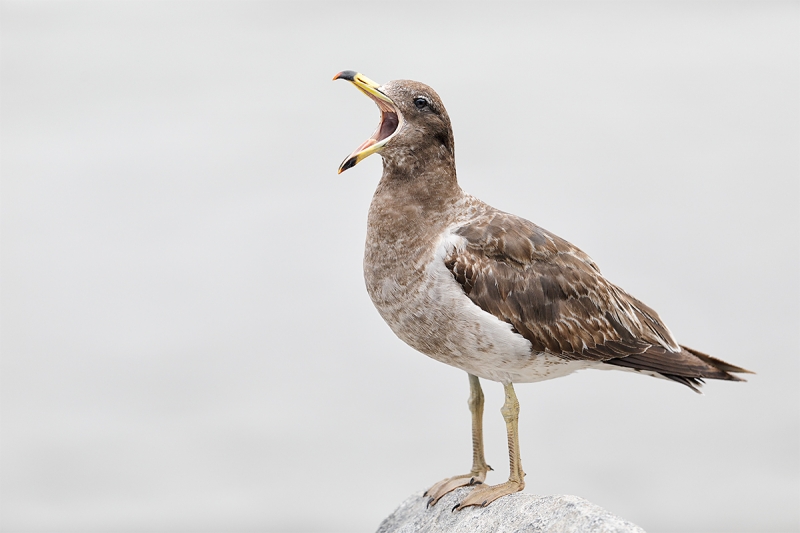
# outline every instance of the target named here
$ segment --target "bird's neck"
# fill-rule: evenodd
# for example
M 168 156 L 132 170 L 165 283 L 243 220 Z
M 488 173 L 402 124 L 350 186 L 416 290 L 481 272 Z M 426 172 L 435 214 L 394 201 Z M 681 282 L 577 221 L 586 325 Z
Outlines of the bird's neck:
M 383 160 L 384 177 L 390 176 L 397 180 L 413 180 L 420 176 L 433 174 L 456 183 L 456 172 L 454 151 L 452 144 L 442 143 L 430 143 L 428 144 L 418 144 L 412 147 L 406 146 L 392 147 L 381 152 L 380 154 Z
M 385 158 L 383 175 L 377 187 L 370 207 L 368 241 L 378 243 L 388 243 L 404 247 L 412 248 L 429 237 L 434 241 L 436 236 L 452 223 L 454 208 L 465 195 L 457 183 L 453 159 L 428 161 L 428 164 L 410 165 L 394 157 Z
M 383 175 L 376 191 L 376 196 L 385 196 L 408 206 L 413 206 L 426 218 L 433 213 L 440 213 L 455 200 L 463 195 L 457 181 L 454 157 L 449 154 L 438 153 L 425 157 L 410 152 L 397 154 L 383 158 Z

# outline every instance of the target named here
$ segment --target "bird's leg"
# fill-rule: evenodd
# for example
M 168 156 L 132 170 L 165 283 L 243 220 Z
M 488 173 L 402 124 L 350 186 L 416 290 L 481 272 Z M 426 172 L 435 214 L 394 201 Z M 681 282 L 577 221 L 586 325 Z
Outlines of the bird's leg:
M 442 480 L 431 487 L 425 494 L 428 498 L 428 505 L 433 505 L 444 495 L 458 487 L 479 484 L 483 483 L 487 472 L 492 468 L 486 464 L 484 453 L 482 420 L 484 405 L 484 397 L 478 377 L 469 374 L 470 392 L 468 403 L 472 418 L 473 463 L 471 471 L 467 474 L 456 476 Z
M 524 488 L 524 478 L 525 474 L 522 468 L 519 450 L 518 423 L 519 403 L 511 383 L 505 385 L 505 401 L 501 411 L 507 427 L 510 468 L 509 480 L 505 483 L 493 486 L 485 485 L 480 486 L 471 491 L 464 500 L 455 506 L 453 510 L 471 506 L 485 506 L 500 497 L 520 491 Z

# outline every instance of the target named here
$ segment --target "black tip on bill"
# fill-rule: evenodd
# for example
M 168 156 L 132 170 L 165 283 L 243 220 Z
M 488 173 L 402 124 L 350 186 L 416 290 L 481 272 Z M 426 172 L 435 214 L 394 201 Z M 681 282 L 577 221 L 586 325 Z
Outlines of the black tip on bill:
M 351 168 L 355 166 L 357 162 L 357 161 L 356 157 L 351 157 L 342 164 L 340 168 L 340 172 L 342 172 Z
M 335 80 L 340 79 L 342 79 L 353 82 L 357 73 L 358 72 L 350 70 L 346 70 L 337 74 L 333 79 Z

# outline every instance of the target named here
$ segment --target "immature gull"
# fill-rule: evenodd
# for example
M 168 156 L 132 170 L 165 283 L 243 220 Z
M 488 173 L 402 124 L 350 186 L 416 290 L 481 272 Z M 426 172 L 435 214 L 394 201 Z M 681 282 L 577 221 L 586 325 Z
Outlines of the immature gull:
M 369 209 L 364 271 L 367 290 L 375 306 L 395 334 L 412 347 L 437 360 L 464 370 L 469 374 L 473 440 L 473 469 L 468 473 L 438 482 L 426 492 L 431 505 L 457 486 L 476 485 L 456 508 L 487 504 L 500 497 L 524 489 L 517 428 L 519 406 L 512 383 L 534 382 L 560 377 L 585 368 L 624 369 L 675 381 L 698 391 L 704 378 L 744 381 L 731 373 L 750 372 L 679 344 L 655 311 L 607 280 L 589 256 L 570 243 L 524 219 L 496 209 L 462 191 L 457 182 L 451 124 L 440 98 L 429 86 L 411 80 L 392 81 L 382 86 L 354 71 L 342 71 L 333 78 L 348 80 L 378 105 L 382 120 L 373 135 L 344 160 L 338 171 L 343 172 L 375 152 L 383 157 L 383 173 Z M 501 410 L 507 427 L 511 475 L 506 483 L 492 486 L 482 484 L 489 468 L 484 458 L 482 429 L 483 395 L 478 377 L 499 382 L 505 387 L 505 402 Z

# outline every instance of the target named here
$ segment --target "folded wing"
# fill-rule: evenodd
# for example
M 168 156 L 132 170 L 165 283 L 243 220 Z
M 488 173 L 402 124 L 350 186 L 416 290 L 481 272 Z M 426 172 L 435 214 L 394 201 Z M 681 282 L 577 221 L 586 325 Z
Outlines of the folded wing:
M 526 220 L 500 211 L 494 211 L 466 225 L 456 228 L 454 232 L 467 242 L 445 259 L 446 265 L 469 298 L 485 311 L 512 325 L 515 331 L 530 341 L 534 353 L 546 352 L 569 360 L 591 360 L 658 374 L 696 389 L 704 378 L 742 380 L 728 372 L 748 372 L 742 369 L 679 345 L 655 311 L 604 278 L 591 258 L 573 245 Z

